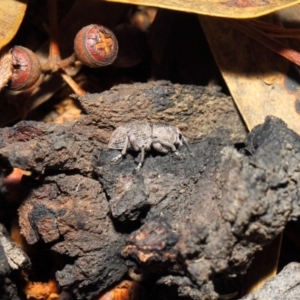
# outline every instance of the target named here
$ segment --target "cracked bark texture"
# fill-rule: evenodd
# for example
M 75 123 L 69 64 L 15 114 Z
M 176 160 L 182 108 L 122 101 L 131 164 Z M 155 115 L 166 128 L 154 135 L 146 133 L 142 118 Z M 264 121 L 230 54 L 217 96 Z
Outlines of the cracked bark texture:
M 77 97 L 85 112 L 77 121 L 63 125 L 22 122 L 11 128 L 1 129 L 0 150 L 0 162 L 3 167 L 17 167 L 32 171 L 40 179 L 28 186 L 18 212 L 21 231 L 28 243 L 33 245 L 42 241 L 52 250 L 71 259 L 62 268 L 56 267 L 56 278 L 61 288 L 72 291 L 77 299 L 90 299 L 118 281 L 127 273 L 127 266 L 148 277 L 156 278 L 159 285 L 175 287 L 179 295 L 195 299 L 217 299 L 219 294 L 225 295 L 233 292 L 223 287 L 230 285 L 234 276 L 238 280 L 249 265 L 255 253 L 282 231 L 288 221 L 297 219 L 299 215 L 299 180 L 300 138 L 278 119 L 269 117 L 264 124 L 257 127 L 247 137 L 244 148 L 237 152 L 233 144 L 242 142 L 245 137 L 245 130 L 230 99 L 220 94 L 217 90 L 188 86 L 172 85 L 166 82 L 153 82 L 146 84 L 122 85 L 102 94 Z M 118 164 L 112 164 L 110 159 L 120 152 L 106 150 L 106 144 L 113 129 L 130 120 L 146 120 L 153 121 L 166 121 L 179 127 L 191 142 L 192 157 L 184 146 L 179 149 L 184 160 L 173 154 L 163 155 L 151 152 L 147 155 L 143 168 L 137 174 L 134 170 L 139 153 L 130 153 Z M 167 294 L 164 299 L 174 299 L 174 293 Z
M 90 94 L 82 96 L 72 96 L 80 102 L 80 103 L 85 112 L 89 117 L 82 117 L 76 124 L 82 127 L 88 126 L 89 131 L 100 132 L 101 140 L 107 144 L 111 134 L 111 130 L 130 121 L 140 120 L 152 122 L 165 122 L 177 126 L 188 139 L 194 140 L 206 135 L 213 137 L 223 135 L 225 139 L 229 139 L 235 142 L 242 142 L 246 134 L 246 130 L 230 97 L 226 96 L 216 87 L 211 88 L 187 85 L 172 84 L 166 81 L 156 81 L 145 84 L 143 83 L 136 83 L 133 85 L 119 85 L 108 91 L 98 94 Z
M 232 281 L 231 278 L 240 276 L 247 268 L 251 262 L 255 253 L 272 240 L 282 231 L 288 221 L 296 220 L 299 216 L 299 204 L 300 138 L 279 119 L 268 117 L 263 125 L 258 126 L 247 136 L 245 148 L 239 152 L 223 139 L 204 137 L 190 146 L 196 157 L 190 157 L 185 149 L 179 150 L 185 154 L 185 161 L 174 156 L 147 156 L 143 169 L 137 174 L 132 172 L 135 158 L 131 156 L 116 166 L 106 164 L 114 155 L 112 151 L 102 151 L 96 168 L 104 188 L 110 198 L 110 206 L 113 216 L 121 222 L 142 222 L 142 226 L 127 237 L 127 244 L 122 253 L 128 265 L 135 267 L 139 273 L 158 272 L 160 277 L 159 283 L 173 284 L 178 286 L 179 293 L 194 299 L 218 299 L 217 292 L 225 295 L 233 291 L 223 289 L 222 283 Z
M 101 94 L 92 94 L 77 98 L 85 113 L 76 121 L 65 124 L 48 124 L 26 121 L 21 122 L 12 127 L 0 129 L 0 166 L 7 170 L 14 167 L 32 171 L 33 175 L 31 179 L 23 178 L 21 185 L 20 200 L 22 202 L 18 210 L 21 232 L 29 244 L 34 245 L 45 243 L 46 247 L 68 259 L 65 265 L 53 263 L 53 271 L 61 288 L 72 292 L 76 299 L 89 299 L 120 280 L 128 272 L 124 262 L 119 256 L 125 245 L 126 232 L 132 231 L 132 227 L 119 227 L 117 222 L 111 220 L 108 201 L 100 183 L 95 178 L 95 165 L 102 150 L 106 148 L 110 135 L 115 128 L 129 120 L 143 120 L 168 122 L 180 127 L 190 140 L 209 135 L 213 141 L 215 136 L 221 136 L 232 143 L 243 142 L 246 132 L 231 98 L 220 93 L 217 88 L 207 88 L 192 86 L 175 85 L 161 81 L 144 84 L 121 85 Z M 170 163 L 176 158 L 169 156 L 162 157 L 157 156 L 167 170 L 171 167 Z M 138 204 L 134 218 L 138 219 L 140 214 L 146 213 L 144 207 L 140 213 Z M 169 179 L 170 183 L 178 173 L 173 168 Z M 172 247 L 177 239 L 175 234 L 168 244 Z M 181 166 L 186 160 L 175 162 Z M 176 207 L 174 207 L 174 216 L 178 214 Z M 172 227 L 162 225 L 167 231 Z M 129 155 L 127 161 L 132 169 Z M 178 190 L 169 190 L 175 195 Z M 104 174 L 98 174 L 100 181 Z M 194 173 L 192 165 L 190 175 Z M 143 189 L 136 193 L 144 193 Z
M 108 204 L 100 185 L 96 180 L 79 175 L 61 175 L 48 176 L 42 181 L 42 185 L 33 190 L 18 210 L 21 232 L 25 237 L 28 243 L 34 244 L 41 240 L 50 244 L 50 249 L 60 254 L 72 258 L 72 263 L 68 263 L 60 270 L 56 270 L 56 279 L 61 287 L 69 289 L 76 295 L 76 299 L 90 299 L 108 286 L 118 282 L 126 272 L 126 267 L 118 254 L 124 245 L 124 236 L 116 232 L 109 216 Z
M 47 170 L 58 170 L 63 173 L 73 171 L 90 177 L 93 172 L 93 157 L 98 154 L 99 150 L 106 148 L 112 131 L 119 126 L 131 120 L 142 120 L 168 122 L 179 127 L 187 137 L 192 140 L 208 134 L 221 136 L 234 142 L 241 143 L 247 134 L 231 98 L 221 93 L 218 88 L 208 88 L 175 84 L 163 81 L 144 84 L 120 85 L 100 94 L 88 94 L 84 96 L 74 96 L 80 103 L 85 113 L 77 121 L 65 124 L 47 124 L 29 121 L 21 122 L 14 126 L 1 129 L 0 140 L 0 161 L 4 167 L 11 166 L 33 171 L 37 173 L 43 173 Z
M 247 137 L 245 146 L 239 153 L 233 145 L 242 143 L 246 135 L 244 127 L 230 98 L 223 95 L 216 89 L 176 85 L 165 82 L 153 82 L 145 84 L 121 85 L 101 94 L 76 96 L 85 112 L 77 121 L 63 125 L 32 122 L 21 122 L 14 127 L 0 129 L 0 163 L 3 168 L 16 167 L 31 171 L 37 179 L 24 194 L 18 211 L 21 230 L 28 243 L 35 245 L 42 242 L 52 251 L 68 258 L 68 262 L 61 267 L 54 265 L 56 278 L 61 288 L 72 291 L 77 299 L 90 299 L 121 279 L 127 273 L 127 266 L 158 280 L 156 284 L 174 286 L 179 295 L 195 299 L 217 299 L 218 294 L 226 295 L 232 292 L 221 285 L 228 286 L 247 269 L 255 253 L 281 232 L 288 221 L 297 219 L 299 215 L 299 180 L 300 138 L 278 119 L 269 117 L 264 124 L 257 127 Z M 109 162 L 119 151 L 108 151 L 106 145 L 113 129 L 131 120 L 142 120 L 168 122 L 179 127 L 190 140 L 193 157 L 184 146 L 179 149 L 184 160 L 173 154 L 161 155 L 154 152 L 149 153 L 140 172 L 134 172 L 139 153 L 130 153 L 118 165 Z M 167 294 L 163 299 L 169 299 L 173 293 Z
M 259 125 L 248 135 L 243 155 L 233 151 L 223 151 L 223 160 L 219 175 L 223 182 L 221 186 L 222 194 L 219 207 L 220 218 L 214 221 L 203 230 L 203 221 L 195 212 L 190 221 L 181 226 L 181 240 L 177 245 L 180 255 L 185 259 L 188 272 L 191 278 L 201 285 L 218 274 L 224 277 L 241 274 L 252 260 L 254 253 L 268 243 L 282 231 L 288 221 L 296 220 L 299 215 L 299 179 L 300 139 L 298 135 L 287 128 L 285 123 L 276 118 L 268 117 L 263 125 Z M 202 235 L 207 230 L 207 237 Z M 204 279 L 203 274 L 210 274 Z

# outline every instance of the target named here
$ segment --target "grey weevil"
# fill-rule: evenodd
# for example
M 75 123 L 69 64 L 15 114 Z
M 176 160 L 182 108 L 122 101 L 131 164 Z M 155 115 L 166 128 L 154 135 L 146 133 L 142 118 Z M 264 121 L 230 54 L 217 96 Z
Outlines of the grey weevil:
M 152 123 L 144 121 L 133 121 L 120 126 L 112 134 L 108 146 L 109 149 L 122 150 L 120 154 L 111 160 L 114 163 L 126 155 L 127 151 L 130 150 L 141 152 L 141 158 L 136 170 L 139 170 L 143 164 L 145 157 L 145 152 L 151 150 L 151 148 L 161 153 L 168 153 L 170 150 L 180 156 L 176 148 L 184 144 L 185 144 L 192 155 L 186 139 L 177 127 L 166 123 Z

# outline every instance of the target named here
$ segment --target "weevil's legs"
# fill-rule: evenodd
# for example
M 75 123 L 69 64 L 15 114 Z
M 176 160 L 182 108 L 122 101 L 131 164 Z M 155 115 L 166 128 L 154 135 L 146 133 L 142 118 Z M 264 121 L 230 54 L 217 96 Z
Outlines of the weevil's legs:
M 120 160 L 120 159 L 126 155 L 128 146 L 129 139 L 128 136 L 126 136 L 123 148 L 120 154 L 115 157 L 111 159 L 111 162 L 116 162 Z
M 179 153 L 174 145 L 168 142 L 166 142 L 155 137 L 153 138 L 153 142 L 152 146 L 154 144 L 158 144 L 158 143 L 171 149 L 172 152 L 175 152 L 173 153 L 181 158 L 185 157 Z
M 140 171 L 139 170 L 142 166 L 144 162 L 145 158 L 145 148 L 144 145 L 141 149 L 141 157 L 140 161 L 138 165 L 135 169 L 136 171 Z
M 153 149 L 161 153 L 168 153 L 169 151 L 169 150 L 163 147 L 162 144 L 156 141 L 153 141 L 152 144 Z
M 158 137 L 154 137 L 153 140 L 152 144 L 153 143 L 160 143 L 162 145 L 167 147 L 171 149 L 172 152 L 178 152 L 175 150 L 177 150 L 175 146 L 172 144 L 168 142 L 166 142 L 157 138 Z
M 116 163 L 117 162 L 123 157 L 122 154 L 118 154 L 117 156 L 111 159 L 111 163 L 112 162 Z
M 127 152 L 129 140 L 129 136 L 127 135 L 125 139 L 124 145 L 122 150 L 121 153 L 122 156 L 125 156 Z
M 135 135 L 133 133 L 129 132 L 128 135 L 129 142 L 133 150 L 137 152 L 141 150 L 139 146 L 137 145 L 137 141 Z

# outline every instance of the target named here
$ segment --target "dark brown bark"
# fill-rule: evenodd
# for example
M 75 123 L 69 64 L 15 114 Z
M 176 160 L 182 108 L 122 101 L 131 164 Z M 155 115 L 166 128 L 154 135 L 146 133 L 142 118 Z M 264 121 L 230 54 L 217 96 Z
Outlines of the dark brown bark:
M 62 125 L 31 122 L 21 122 L 14 127 L 1 129 L 0 152 L 0 163 L 3 168 L 14 167 L 33 171 L 32 180 L 22 180 L 24 194 L 20 196 L 21 204 L 18 211 L 21 230 L 28 243 L 34 246 L 42 245 L 56 255 L 52 267 L 60 287 L 72 292 L 76 299 L 90 299 L 125 276 L 128 267 L 162 285 L 172 285 L 179 294 L 195 299 L 217 299 L 217 293 L 226 295 L 236 291 L 236 285 L 251 262 L 253 256 L 282 231 L 288 221 L 297 219 L 300 214 L 298 198 L 300 138 L 281 121 L 270 117 L 248 135 L 245 146 L 238 152 L 235 145 L 240 147 L 245 135 L 245 130 L 230 99 L 214 89 L 175 85 L 165 82 L 154 82 L 146 84 L 122 85 L 102 94 L 77 97 L 85 112 L 76 122 Z M 120 152 L 106 149 L 106 144 L 113 129 L 128 121 L 145 119 L 154 122 L 163 121 L 178 126 L 189 139 L 193 157 L 184 146 L 178 150 L 184 159 L 172 154 L 163 155 L 153 152 L 148 153 L 143 168 L 138 172 L 134 172 L 138 153 L 130 153 L 118 164 L 112 164 L 110 159 Z

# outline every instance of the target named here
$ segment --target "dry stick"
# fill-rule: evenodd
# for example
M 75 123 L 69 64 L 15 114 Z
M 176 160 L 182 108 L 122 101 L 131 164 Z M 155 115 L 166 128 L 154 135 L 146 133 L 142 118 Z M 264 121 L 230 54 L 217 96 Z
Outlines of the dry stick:
M 49 28 L 50 42 L 49 51 L 49 55 L 48 59 L 51 64 L 51 62 L 55 63 L 55 62 L 60 59 L 60 52 L 58 40 L 59 40 L 58 36 L 59 36 L 58 26 L 57 13 L 57 0 L 48 0 L 48 8 Z
M 60 73 L 63 79 L 76 94 L 81 95 L 85 95 L 87 92 L 80 87 L 73 79 L 72 77 L 67 74 L 64 70 L 61 70 Z
M 66 66 L 70 66 L 70 64 L 74 64 L 76 60 L 75 54 L 73 54 L 68 58 L 64 60 L 58 61 L 60 58 L 60 52 L 58 40 L 59 40 L 58 22 L 57 17 L 57 0 L 48 0 L 48 8 L 49 20 L 50 34 L 49 61 L 49 66 L 45 65 L 44 69 L 48 66 L 49 70 L 57 70 L 61 68 L 65 65 Z M 82 95 L 87 93 L 63 70 L 61 70 L 60 73 L 63 79 L 72 89 L 76 94 Z
M 236 28 L 244 33 L 245 33 L 268 48 L 289 60 L 299 66 L 300 66 L 300 53 L 288 47 L 282 43 L 272 38 L 265 33 L 261 30 L 251 25 L 251 22 L 244 21 L 226 20 Z
M 77 59 L 74 53 L 72 55 L 65 59 L 57 61 L 55 65 L 53 66 L 54 65 L 50 62 L 48 62 L 42 65 L 41 68 L 42 72 L 54 72 L 64 68 L 69 67 L 76 64 L 77 63 Z

